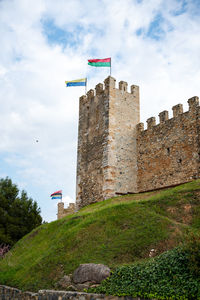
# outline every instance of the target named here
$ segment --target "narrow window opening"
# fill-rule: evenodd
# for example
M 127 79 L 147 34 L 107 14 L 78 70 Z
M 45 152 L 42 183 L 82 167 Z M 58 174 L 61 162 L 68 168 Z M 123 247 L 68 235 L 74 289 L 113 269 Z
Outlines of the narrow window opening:
M 169 156 L 170 152 L 170 148 L 167 148 L 167 153 Z
M 177 161 L 180 163 L 182 163 L 182 159 L 181 158 Z
M 126 88 L 124 86 L 124 91 L 126 91 Z

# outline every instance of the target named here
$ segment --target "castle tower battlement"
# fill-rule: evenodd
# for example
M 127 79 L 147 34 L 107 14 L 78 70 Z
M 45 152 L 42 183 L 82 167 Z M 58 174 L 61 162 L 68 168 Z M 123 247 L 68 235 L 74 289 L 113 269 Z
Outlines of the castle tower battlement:
M 78 156 L 77 159 L 77 178 L 76 201 L 77 209 L 88 204 L 106 199 L 119 193 L 136 192 L 137 172 L 136 143 L 136 125 L 139 121 L 139 87 L 135 85 L 130 86 L 130 92 L 128 92 L 128 85 L 125 81 L 120 81 L 118 90 L 116 87 L 116 80 L 110 76 L 104 80 L 104 85 L 100 83 L 96 85 L 95 90 L 89 90 L 86 96 L 80 97 L 79 108 Z
M 187 182 L 200 177 L 200 113 L 199 98 L 196 96 L 188 99 L 189 111 L 183 112 L 183 104 L 177 104 L 172 107 L 173 117 L 169 119 L 169 112 L 165 110 L 159 113 L 159 123 L 156 125 L 156 117 L 147 118 L 147 129 L 144 129 L 144 124 L 140 123 L 139 91 L 139 87 L 135 85 L 131 85 L 129 93 L 127 81 L 120 81 L 116 89 L 116 79 L 110 76 L 104 80 L 104 84 L 100 83 L 96 85 L 95 90 L 88 91 L 87 95 L 80 97 L 79 118 L 78 148 L 77 171 L 77 183 L 76 208 L 78 209 L 91 203 L 101 201 L 119 194 L 134 193 L 148 191 L 171 186 Z
M 57 206 L 58 208 L 57 218 L 58 220 L 66 216 L 67 215 L 73 214 L 75 211 L 75 203 L 69 203 L 68 207 L 66 208 L 64 208 L 64 203 L 62 202 L 58 202 Z

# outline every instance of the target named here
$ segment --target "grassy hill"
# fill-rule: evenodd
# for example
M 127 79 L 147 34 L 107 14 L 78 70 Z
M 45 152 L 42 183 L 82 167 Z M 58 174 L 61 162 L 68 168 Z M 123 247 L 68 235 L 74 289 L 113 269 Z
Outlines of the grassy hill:
M 176 246 L 183 241 L 189 232 L 198 232 L 200 229 L 200 180 L 197 180 L 177 187 L 155 192 L 116 197 L 102 202 L 90 205 L 82 209 L 77 213 L 66 217 L 60 220 L 45 224 L 37 228 L 18 242 L 12 250 L 0 263 L 0 283 L 17 287 L 21 289 L 35 291 L 39 289 L 54 288 L 57 281 L 65 274 L 72 273 L 77 266 L 81 263 L 102 263 L 108 265 L 113 269 L 120 265 L 128 264 L 149 258 L 149 253 L 152 248 L 156 250 L 157 255 Z

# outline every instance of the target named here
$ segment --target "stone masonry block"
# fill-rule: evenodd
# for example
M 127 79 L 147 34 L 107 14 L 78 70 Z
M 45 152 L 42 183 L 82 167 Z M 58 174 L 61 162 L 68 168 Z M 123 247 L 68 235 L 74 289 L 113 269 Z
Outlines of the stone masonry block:
M 140 122 L 142 123 L 137 124 L 136 127 L 138 132 L 140 132 L 144 130 L 144 123 Z
M 119 90 L 122 90 L 123 92 L 127 92 L 127 88 L 128 86 L 127 82 L 123 81 L 120 81 L 119 84 Z
M 147 122 L 147 129 L 151 129 L 152 127 L 156 125 L 156 121 L 155 117 L 150 117 L 152 118 L 148 118 L 146 122 Z
M 130 90 L 131 88 L 131 94 L 133 94 L 133 95 L 138 97 L 139 95 L 139 86 L 135 85 L 131 85 Z
M 179 116 L 178 115 L 183 113 L 183 105 L 182 104 L 178 104 L 172 107 L 173 113 L 173 117 Z
M 94 97 L 94 91 L 95 90 L 91 89 L 87 92 L 87 98 L 90 99 Z
M 189 111 L 194 110 L 195 110 L 198 105 L 199 107 L 199 97 L 195 96 L 193 97 L 189 99 L 188 98 Z
M 103 85 L 104 84 L 100 83 L 98 84 L 97 84 L 95 88 L 96 92 L 96 95 L 100 95 L 103 91 Z
M 83 95 L 78 99 L 80 99 L 80 103 L 85 103 L 87 101 L 87 97 L 84 95 Z
M 160 123 L 162 123 L 169 119 L 169 115 L 168 111 L 164 110 L 166 111 L 164 111 L 160 113 L 159 114 Z
M 108 77 L 104 80 L 105 88 L 105 90 L 112 89 L 116 88 L 115 87 L 115 82 L 116 82 L 115 78 L 114 78 L 110 76 Z

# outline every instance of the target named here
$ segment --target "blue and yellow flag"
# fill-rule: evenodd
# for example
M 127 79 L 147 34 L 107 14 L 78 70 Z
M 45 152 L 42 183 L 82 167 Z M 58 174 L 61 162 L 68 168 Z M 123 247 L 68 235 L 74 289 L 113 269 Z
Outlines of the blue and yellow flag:
M 65 81 L 66 87 L 77 86 L 86 86 L 87 80 L 87 78 L 81 78 L 83 79 L 79 79 L 70 81 Z

